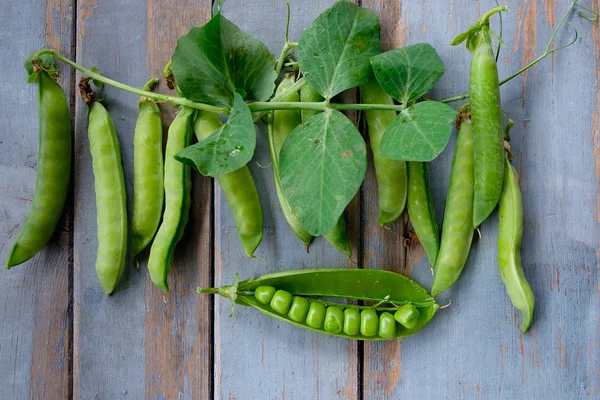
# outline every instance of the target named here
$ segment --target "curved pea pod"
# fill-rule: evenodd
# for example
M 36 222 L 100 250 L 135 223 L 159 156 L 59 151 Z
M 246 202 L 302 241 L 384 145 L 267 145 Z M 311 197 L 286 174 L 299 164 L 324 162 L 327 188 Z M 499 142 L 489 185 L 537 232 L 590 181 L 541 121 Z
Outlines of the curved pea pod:
M 322 236 L 336 249 L 349 257 L 352 257 L 352 251 L 347 232 L 344 214 L 342 214 L 339 219 L 336 225 L 330 232 Z M 309 84 L 307 84 L 300 90 L 300 98 L 302 102 L 319 102 L 325 99 L 319 94 L 317 90 Z M 304 121 L 315 115 L 319 114 L 322 111 L 312 110 L 302 110 L 301 115 L 301 119 Z
M 45 247 L 54 232 L 62 213 L 67 196 L 69 187 L 71 170 L 71 128 L 69 106 L 65 95 L 59 84 L 44 71 L 35 72 L 35 80 L 38 84 L 39 132 L 37 172 L 35 191 L 26 220 L 9 254 L 6 264 L 7 269 L 27 261 Z
M 177 244 L 181 239 L 188 221 L 191 202 L 191 171 L 189 167 L 175 160 L 174 155 L 186 147 L 190 145 L 192 136 L 192 124 L 195 111 L 184 106 L 179 112 L 169 128 L 166 147 L 164 171 L 165 207 L 162 221 L 151 247 L 148 266 L 151 278 L 156 287 L 168 294 L 168 275 L 171 269 L 174 251 Z
M 219 294 L 230 299 L 233 303 L 252 307 L 264 314 L 306 329 L 342 337 L 361 340 L 381 340 L 405 337 L 414 334 L 424 327 L 433 317 L 439 306 L 424 288 L 409 278 L 391 271 L 359 269 L 306 269 L 308 270 L 289 271 L 267 274 L 255 280 L 248 280 L 219 288 L 198 288 L 198 293 L 208 293 Z M 266 286 L 275 288 L 293 296 L 288 314 L 282 314 L 283 307 L 277 311 L 263 301 L 257 301 L 254 290 L 264 291 Z M 406 304 L 412 304 L 419 311 L 416 323 L 410 328 L 390 322 L 390 315 Z M 357 306 L 331 301 L 324 301 L 319 298 L 336 298 L 343 301 L 360 300 L 375 302 L 376 306 Z M 384 321 L 380 322 L 383 315 Z M 301 318 L 306 315 L 306 319 Z
M 524 334 L 532 323 L 535 301 L 534 295 L 523 271 L 520 252 L 523 227 L 523 215 L 521 191 L 519 187 L 518 174 L 514 167 L 506 159 L 506 170 L 502 192 L 499 202 L 498 262 L 500 269 L 500 275 L 512 303 L 521 313 L 521 330 Z
M 263 214 L 257 189 L 255 183 L 248 167 L 244 166 L 234 171 L 216 177 L 226 198 L 232 212 L 236 225 L 239 238 L 246 255 L 250 258 L 254 258 L 253 253 L 259 245 L 262 239 L 263 233 Z M 221 127 L 222 123 L 218 114 L 204 111 L 198 111 L 194 124 L 194 131 L 199 141 L 204 140 Z
M 498 73 L 497 67 L 491 44 L 491 36 L 489 26 L 483 26 L 481 31 L 471 39 L 469 46 L 472 56 L 469 84 L 471 115 L 473 127 L 474 147 L 474 199 L 473 226 L 478 227 L 492 213 L 498 202 L 502 188 L 504 171 L 504 151 L 502 121 Z
M 378 187 L 379 203 L 379 210 L 378 221 L 381 226 L 392 223 L 398 219 L 404 210 L 407 199 L 407 189 L 408 179 L 406 162 L 388 159 L 382 156 L 380 146 L 382 138 L 388 126 L 397 115 L 395 111 L 380 111 L 370 110 L 365 112 L 371 149 L 373 153 L 373 159 Z M 372 81 L 360 87 L 361 102 L 369 104 L 394 104 L 392 97 L 385 92 L 379 85 L 376 80 Z
M 98 248 L 96 258 L 96 271 L 104 291 L 108 296 L 113 292 L 123 272 L 125 266 L 127 247 L 127 215 L 124 176 L 121 161 L 120 146 L 112 120 L 103 105 L 97 101 L 90 104 L 88 131 L 94 177 L 94 187 L 96 195 Z
M 474 163 L 473 156 L 473 142 L 472 125 L 468 119 L 462 122 L 457 139 L 452 165 L 447 197 L 439 252 L 435 267 L 435 273 L 431 293 L 435 296 L 452 286 L 460 276 L 468 258 L 474 231 L 472 223 L 473 205 L 473 168 Z
M 305 246 L 308 246 L 312 240 L 312 236 L 300 223 L 297 217 L 291 208 L 283 192 L 280 181 L 279 164 L 279 155 L 284 142 L 289 135 L 301 122 L 301 114 L 299 110 L 282 110 L 273 112 L 272 123 L 269 127 L 269 135 L 270 141 L 269 145 L 274 175 L 274 179 L 277 196 L 284 216 L 288 224 L 296 236 L 303 242 Z M 286 90 L 293 85 L 294 81 L 293 77 L 285 77 L 279 85 L 276 92 L 278 94 Z M 287 102 L 299 102 L 299 96 L 296 91 L 280 101 Z
M 133 258 L 147 247 L 157 232 L 162 214 L 164 199 L 164 166 L 162 145 L 163 141 L 162 120 L 160 111 L 156 103 L 149 99 L 141 99 L 139 103 L 139 112 L 133 139 L 134 149 L 134 189 L 133 210 L 131 228 L 131 251 Z
M 328 233 L 323 236 L 333 247 L 347 256 L 350 257 L 352 256 L 352 251 L 348 236 L 344 214 L 342 214 L 339 219 L 335 227 Z
M 436 220 L 430 188 L 429 171 L 428 164 L 423 162 L 408 162 L 408 197 L 407 206 L 409 217 L 415 232 L 428 258 L 431 265 L 435 265 L 439 249 L 439 238 L 438 225 Z

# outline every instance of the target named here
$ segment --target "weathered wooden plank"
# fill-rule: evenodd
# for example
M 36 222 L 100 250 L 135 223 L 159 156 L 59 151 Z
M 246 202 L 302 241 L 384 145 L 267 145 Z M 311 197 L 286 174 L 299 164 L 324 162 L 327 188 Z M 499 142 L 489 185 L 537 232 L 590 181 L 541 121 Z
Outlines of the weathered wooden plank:
M 363 198 L 362 211 L 363 224 L 365 233 L 363 237 L 363 268 L 384 269 L 410 275 L 406 258 L 407 254 L 406 247 L 410 242 L 404 238 L 407 231 L 407 216 L 405 212 L 395 223 L 381 228 L 378 223 L 378 187 L 372 162 L 372 154 L 369 146 L 369 169 L 362 187 Z M 362 377 L 363 395 L 366 399 L 373 391 L 395 386 L 400 377 L 401 365 L 400 341 L 378 342 L 364 342 L 363 368 L 364 372 Z M 376 13 L 380 19 L 382 51 L 404 46 L 405 35 L 405 28 L 402 20 L 399 2 L 362 1 L 362 6 L 370 9 Z M 362 127 L 365 133 L 364 137 L 368 139 L 368 128 L 365 121 Z M 383 392 L 389 394 L 388 389 Z
M 67 398 L 71 391 L 70 369 L 71 365 L 70 351 L 72 322 L 69 311 L 71 285 L 70 281 L 72 262 L 70 246 L 72 241 L 71 195 L 55 234 L 47 248 L 26 263 L 0 274 L 0 284 L 4 289 L 0 294 L 1 311 L 0 328 L 0 375 L 4 377 L 0 386 L 0 398 Z M 0 86 L 0 172 L 2 179 L 0 194 L 2 213 L 0 220 L 0 258 L 3 264 L 25 220 L 34 193 L 37 164 L 38 129 L 37 86 L 25 84 L 26 74 L 22 66 L 23 60 L 30 54 L 47 45 L 53 46 L 67 54 L 71 54 L 73 9 L 71 0 L 57 0 L 45 2 L 38 1 L 25 4 L 14 1 L 3 4 L 0 18 L 3 28 L 3 39 L 0 43 L 0 66 L 3 72 L 3 82 Z M 60 82 L 68 93 L 71 89 L 71 77 L 68 70 L 62 70 Z
M 213 238 L 212 231 L 213 205 L 211 180 L 194 173 L 193 188 L 193 200 L 189 223 L 183 240 L 178 246 L 174 262 L 170 293 L 165 304 L 161 292 L 152 286 L 150 279 L 146 280 L 145 297 L 146 307 L 145 332 L 146 398 L 179 398 L 186 399 L 207 398 L 212 391 L 212 299 L 197 296 L 196 286 L 207 286 L 211 284 L 213 267 L 212 260 Z M 173 3 L 166 13 L 163 1 L 148 1 L 147 29 L 148 69 L 153 76 L 159 76 L 175 47 L 177 38 L 187 32 L 191 26 L 201 25 L 211 17 L 211 0 L 199 0 L 188 3 Z M 162 108 L 164 116 L 173 117 L 172 106 L 166 105 Z M 162 81 L 160 90 L 168 90 Z
M 343 398 L 354 399 L 358 397 L 358 372 L 357 343 L 312 333 L 263 316 L 254 310 L 239 307 L 229 319 L 229 301 L 221 299 L 215 299 L 215 398 L 257 399 L 262 398 Z M 251 260 L 246 258 L 240 246 L 231 212 L 219 189 L 215 189 L 215 285 L 229 284 L 237 271 L 242 279 L 251 275 L 257 277 L 267 272 L 310 267 L 354 267 L 355 263 L 336 251 L 322 238 L 316 239 L 306 254 L 301 243 L 291 232 L 281 212 L 274 188 L 272 168 L 260 168 L 258 164 L 269 165 L 266 130 L 261 127 L 258 131 L 257 156 L 249 163 L 261 198 L 264 215 L 264 239 L 256 253 L 258 258 Z M 277 56 L 282 48 L 285 24 L 285 2 L 264 0 L 250 2 L 231 0 L 224 5 L 223 13 L 244 30 L 263 41 Z M 291 1 L 290 40 L 298 41 L 301 33 L 316 16 L 334 2 L 329 0 L 305 2 Z M 347 220 L 353 241 L 359 237 L 358 210 L 356 207 Z
M 162 399 L 179 398 L 206 398 L 211 391 L 211 326 L 210 299 L 199 299 L 195 292 L 196 286 L 210 284 L 212 237 L 210 223 L 212 213 L 211 184 L 207 179 L 194 178 L 193 205 L 190 220 L 185 237 L 179 245 L 173 265 L 170 294 L 165 296 L 152 286 L 146 270 L 147 251 L 141 255 L 138 269 L 131 267 L 120 288 L 112 297 L 106 299 L 99 287 L 94 269 L 96 245 L 95 205 L 91 164 L 86 133 L 85 108 L 78 99 L 76 133 L 76 191 L 77 205 L 75 217 L 75 341 L 74 396 L 80 398 L 120 398 L 128 396 Z M 202 1 L 170 5 L 167 9 L 162 2 L 131 1 L 125 4 L 112 2 L 97 4 L 91 1 L 78 3 L 78 62 L 88 66 L 97 65 L 106 75 L 139 87 L 152 75 L 159 76 L 173 49 L 177 38 L 193 25 L 203 23 L 210 15 L 210 1 Z M 133 158 L 132 136 L 137 116 L 137 97 L 106 87 L 108 109 L 112 116 L 120 139 L 127 189 L 129 210 L 131 210 Z M 170 106 L 164 106 L 165 130 L 174 115 Z M 167 90 L 162 84 L 160 90 Z
M 442 311 L 422 333 L 396 344 L 377 345 L 365 348 L 364 385 L 366 399 L 411 397 L 433 399 L 458 398 L 596 398 L 599 390 L 598 329 L 598 222 L 597 203 L 588 199 L 598 198 L 598 182 L 591 168 L 598 146 L 598 127 L 591 124 L 598 105 L 592 82 L 599 77 L 589 49 L 593 46 L 590 22 L 571 16 L 582 37 L 575 46 L 543 62 L 525 77 L 516 79 L 502 88 L 503 108 L 516 123 L 511 133 L 515 164 L 521 173 L 525 216 L 525 232 L 523 240 L 523 264 L 537 299 L 536 318 L 530 333 L 520 336 L 518 328 L 520 318 L 512 307 L 499 278 L 496 260 L 497 216 L 482 226 L 482 239 L 476 240 L 466 270 L 457 285 L 439 297 L 442 303 L 452 300 L 452 306 Z M 423 3 L 401 2 L 398 17 L 388 17 L 392 2 L 374 2 L 368 5 L 382 14 L 382 30 L 394 32 L 408 44 L 427 41 L 436 47 L 448 69 L 432 96 L 438 99 L 467 91 L 469 58 L 465 48 L 450 49 L 448 42 L 477 18 L 479 13 L 495 6 L 492 0 L 478 3 L 455 1 L 445 4 L 429 1 Z M 504 37 L 509 49 L 503 49 L 499 65 L 500 76 L 506 76 L 531 60 L 544 49 L 556 19 L 564 12 L 565 6 L 546 1 L 530 2 L 507 2 L 513 12 L 504 16 Z M 448 149 L 431 164 L 432 189 L 438 220 L 442 219 L 453 147 L 453 138 Z M 420 249 L 411 247 L 407 254 L 407 268 L 415 279 L 429 287 L 428 264 Z M 569 39 L 569 33 L 562 31 L 558 38 L 563 43 Z M 423 376 L 436 377 L 424 383 Z

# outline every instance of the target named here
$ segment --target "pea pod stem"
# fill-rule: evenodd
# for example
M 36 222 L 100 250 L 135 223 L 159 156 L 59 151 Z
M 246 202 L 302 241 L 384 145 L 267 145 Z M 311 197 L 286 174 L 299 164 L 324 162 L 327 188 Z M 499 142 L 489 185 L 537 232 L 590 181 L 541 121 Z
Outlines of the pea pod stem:
M 158 101 L 171 103 L 196 109 L 224 114 L 229 114 L 231 109 L 191 101 L 184 98 L 155 93 L 133 87 L 111 79 L 84 67 L 52 49 L 42 49 L 36 55 L 50 54 L 89 77 L 122 90 Z M 247 104 L 252 112 L 262 112 L 254 117 L 254 121 L 258 121 L 266 115 L 266 111 L 287 109 L 316 110 L 324 111 L 329 107 L 340 111 L 349 110 L 363 111 L 370 110 L 385 110 L 402 111 L 402 105 L 376 104 L 347 104 L 319 102 L 315 103 L 296 102 L 292 103 L 281 103 L 276 95 L 270 102 L 255 102 Z M 570 43 L 553 49 L 552 44 L 558 31 L 565 21 L 567 16 L 574 7 L 578 7 L 590 12 L 591 16 L 581 15 L 590 21 L 597 19 L 597 13 L 577 3 L 573 2 L 554 30 L 545 52 L 533 61 L 508 77 L 500 81 L 500 86 L 508 82 L 553 53 L 574 44 L 577 37 Z M 444 103 L 449 103 L 463 100 L 469 97 L 469 93 L 463 93 L 459 95 L 439 100 L 438 101 Z M 303 77 L 295 83 L 299 86 L 290 88 L 290 92 L 281 94 L 281 98 L 288 95 L 293 90 L 298 91 L 306 82 Z M 298 44 L 294 42 L 285 42 L 290 46 L 285 53 Z M 574 28 L 577 36 L 577 31 L 572 24 L 567 23 Z
M 230 109 L 194 102 L 181 97 L 176 97 L 148 91 L 124 84 L 104 76 L 80 65 L 52 49 L 43 49 L 36 54 L 38 55 L 49 54 L 57 58 L 90 78 L 104 83 L 119 89 L 144 97 L 163 102 L 168 102 L 179 105 L 202 110 L 226 114 L 230 113 Z
M 276 76 L 280 76 L 279 75 L 286 59 L 289 51 L 299 44 L 296 42 L 289 42 L 289 35 L 290 13 L 290 7 L 289 2 L 286 2 L 286 24 L 284 40 L 285 42 L 279 57 L 276 64 Z
M 191 101 L 181 97 L 172 96 L 148 91 L 124 84 L 115 80 L 106 77 L 82 66 L 52 49 L 42 49 L 37 54 L 38 56 L 44 54 L 50 54 L 92 79 L 99 81 L 124 91 L 161 102 L 165 102 L 200 110 L 205 111 L 228 115 L 232 109 L 229 108 L 219 107 Z M 290 103 L 286 102 L 279 102 L 277 96 L 270 101 L 266 102 L 257 102 L 249 103 L 248 106 L 251 112 L 269 111 L 274 110 L 300 110 L 307 109 L 324 111 L 328 108 L 339 110 L 391 110 L 400 111 L 403 109 L 401 105 L 378 104 L 350 104 L 318 102 L 313 103 L 295 102 Z M 281 98 L 288 95 L 294 90 L 299 91 L 301 87 L 307 83 L 304 79 L 299 79 L 294 86 L 290 88 L 288 93 L 281 93 Z M 256 121 L 262 118 L 266 114 L 259 114 L 253 119 Z
M 598 14 L 592 10 L 576 2 L 572 2 L 558 24 L 556 25 L 548 42 L 545 50 L 541 55 L 525 66 L 499 82 L 500 86 L 512 80 L 550 55 L 558 51 L 566 48 L 574 44 L 578 37 L 578 32 L 571 22 L 566 23 L 573 28 L 575 32 L 575 38 L 570 42 L 564 45 L 554 48 L 552 48 L 556 35 L 565 22 L 571 11 L 576 7 L 580 8 L 590 13 L 590 15 L 585 15 L 579 13 L 580 16 L 594 22 L 598 18 Z M 463 93 L 463 94 L 439 100 L 437 101 L 444 103 L 449 103 L 463 100 L 470 97 L 470 93 Z

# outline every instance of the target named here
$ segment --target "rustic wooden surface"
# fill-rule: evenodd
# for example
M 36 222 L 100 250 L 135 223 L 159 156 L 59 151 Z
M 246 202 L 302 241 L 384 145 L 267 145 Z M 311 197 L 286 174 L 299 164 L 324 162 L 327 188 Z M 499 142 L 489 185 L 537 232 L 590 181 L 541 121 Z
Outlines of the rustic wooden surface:
M 170 295 L 164 296 L 152 287 L 145 270 L 147 254 L 142 255 L 138 269 L 131 259 L 126 280 L 111 298 L 104 297 L 94 272 L 96 241 L 95 205 L 85 109 L 74 89 L 79 76 L 63 66 L 61 83 L 70 96 L 74 117 L 74 190 L 61 225 L 49 247 L 25 265 L 0 273 L 0 398 L 159 399 L 295 399 L 316 398 L 371 399 L 406 398 L 443 399 L 600 398 L 600 232 L 600 90 L 600 27 L 572 14 L 571 20 L 581 33 L 577 44 L 545 61 L 502 88 L 503 109 L 516 121 L 511 133 L 515 164 L 520 172 L 524 202 L 523 265 L 537 299 L 535 320 L 528 335 L 518 334 L 519 317 L 508 300 L 496 266 L 496 215 L 482 227 L 482 238 L 475 241 L 467 267 L 457 285 L 439 298 L 442 303 L 453 301 L 422 333 L 398 342 L 362 343 L 320 335 L 266 318 L 253 310 L 239 307 L 229 319 L 229 302 L 195 294 L 196 285 L 229 284 L 237 271 L 243 278 L 283 269 L 321 267 L 392 269 L 409 275 L 427 287 L 432 283 L 428 264 L 418 243 L 405 247 L 404 238 L 410 231 L 406 217 L 387 230 L 376 226 L 377 190 L 372 169 L 346 214 L 354 252 L 352 261 L 337 253 L 320 237 L 307 254 L 288 228 L 277 203 L 263 128 L 259 128 L 257 153 L 250 166 L 261 196 L 265 234 L 255 260 L 246 259 L 239 244 L 232 215 L 218 185 L 195 174 L 192 216 L 174 264 Z M 170 1 L 60 0 L 21 2 L 10 0 L 1 7 L 0 66 L 3 72 L 0 88 L 1 259 L 3 263 L 26 215 L 34 189 L 37 154 L 36 87 L 26 84 L 22 59 L 47 44 L 89 67 L 96 66 L 106 75 L 136 86 L 159 74 L 179 35 L 211 18 L 211 0 Z M 431 96 L 441 98 L 467 91 L 469 57 L 464 47 L 452 48 L 447 43 L 496 2 L 492 0 L 422 1 L 364 0 L 358 3 L 380 14 L 384 49 L 428 41 L 438 50 L 448 69 Z M 500 76 L 506 76 L 542 52 L 553 27 L 568 5 L 545 0 L 511 0 L 504 21 L 505 44 L 499 62 Z M 228 0 L 222 12 L 243 29 L 265 42 L 276 55 L 282 46 L 285 2 L 281 0 Z M 104 91 L 121 143 L 128 197 L 132 195 L 132 135 L 137 114 L 136 97 L 109 87 Z M 446 151 L 431 164 L 432 189 L 438 220 L 441 224 L 454 139 Z M 292 1 L 291 37 L 293 41 L 332 0 Z M 567 29 L 558 34 L 558 43 L 566 43 L 574 34 Z M 167 123 L 174 112 L 166 105 L 163 113 Z M 600 10 L 600 0 L 592 0 L 592 7 Z

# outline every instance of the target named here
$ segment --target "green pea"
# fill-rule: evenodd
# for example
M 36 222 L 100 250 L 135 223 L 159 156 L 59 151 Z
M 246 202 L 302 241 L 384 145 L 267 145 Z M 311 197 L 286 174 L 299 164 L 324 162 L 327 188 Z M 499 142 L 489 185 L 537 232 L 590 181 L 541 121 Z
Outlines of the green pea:
M 175 247 L 182 237 L 189 218 L 189 211 L 191 203 L 191 171 L 190 167 L 179 162 L 174 157 L 177 153 L 191 144 L 193 119 L 195 115 L 195 110 L 184 106 L 176 116 L 169 128 L 165 152 L 164 175 L 165 203 L 162 222 L 151 246 L 148 264 L 148 268 L 152 280 L 156 287 L 168 294 L 168 276 L 172 264 Z
M 96 259 L 96 271 L 101 285 L 106 294 L 110 295 L 114 290 L 125 267 L 127 247 L 127 214 L 125 184 L 118 138 L 110 115 L 100 102 L 92 102 L 89 107 L 89 115 L 88 132 L 94 177 L 94 188 L 96 195 L 97 223 L 97 235 L 98 245 Z
M 393 315 L 387 312 L 383 312 L 379 317 L 379 330 L 378 332 L 380 337 L 384 339 L 391 339 L 395 337 L 396 333 L 396 321 Z
M 456 282 L 462 272 L 468 257 L 472 241 L 474 230 L 471 222 L 473 217 L 474 175 L 474 146 L 471 121 L 467 118 L 463 120 L 458 135 L 451 170 L 439 251 L 435 266 L 435 275 L 431 291 L 432 297 L 446 290 Z
M 518 180 L 518 174 L 514 167 L 506 159 L 506 169 L 501 197 L 499 202 L 498 249 L 498 260 L 501 278 L 514 307 L 520 310 L 522 319 L 521 329 L 524 334 L 532 323 L 535 301 L 534 295 L 524 273 L 521 263 L 521 256 L 520 252 L 523 229 L 523 218 L 522 197 Z
M 342 331 L 344 318 L 342 309 L 335 306 L 331 306 L 327 308 L 325 316 L 324 328 L 327 332 L 332 333 L 338 333 Z
M 434 265 L 438 256 L 439 246 L 439 240 L 438 227 L 434 210 L 430 187 L 429 172 L 428 164 L 424 162 L 408 162 L 408 195 L 407 206 L 409 217 L 415 232 L 428 258 L 431 265 Z
M 376 311 L 373 309 L 366 309 L 361 312 L 360 332 L 363 336 L 370 337 L 375 336 L 378 332 L 378 317 Z
M 345 334 L 353 336 L 358 334 L 360 329 L 360 315 L 358 310 L 350 308 L 344 310 L 344 317 L 343 330 Z
M 411 329 L 415 327 L 418 321 L 420 313 L 414 305 L 410 304 L 407 304 L 403 306 L 395 313 L 394 317 L 396 321 L 408 329 Z
M 375 169 L 379 198 L 379 212 L 378 221 L 380 226 L 392 223 L 397 220 L 404 210 L 407 198 L 407 169 L 406 162 L 389 159 L 381 155 L 381 140 L 388 126 L 396 116 L 396 111 L 369 110 L 365 113 L 371 150 L 373 154 L 373 162 Z M 360 86 L 361 102 L 369 104 L 394 104 L 394 99 L 380 87 L 376 79 Z
M 322 303 L 316 302 L 312 302 L 310 305 L 305 322 L 310 327 L 315 329 L 319 329 L 323 327 L 325 316 L 326 311 L 325 307 Z
M 248 167 L 244 166 L 237 170 L 216 177 L 231 209 L 236 225 L 239 238 L 245 253 L 249 258 L 253 258 L 254 252 L 262 240 L 263 228 L 263 215 L 259 197 L 255 183 Z M 218 114 L 204 111 L 198 111 L 194 123 L 193 129 L 199 141 L 203 141 L 223 125 Z
M 134 133 L 133 143 L 134 147 L 134 188 L 133 209 L 131 227 L 131 255 L 135 257 L 148 246 L 155 235 L 160 223 L 164 201 L 164 193 L 163 176 L 164 172 L 163 151 L 163 134 L 161 113 L 157 105 L 153 100 L 142 98 L 139 102 L 139 112 Z M 159 81 L 155 77 L 144 86 L 143 90 L 150 90 L 153 85 Z
M 324 238 L 337 250 L 349 257 L 353 256 L 352 255 L 352 251 L 347 232 L 344 214 L 342 214 L 334 228 L 328 233 L 324 235 Z
M 254 297 L 255 297 L 257 301 L 263 304 L 269 304 L 274 295 L 276 290 L 274 287 L 270 286 L 260 286 L 255 289 L 254 293 Z
M 38 84 L 39 126 L 39 149 L 35 190 L 27 218 L 8 256 L 6 267 L 10 268 L 26 261 L 43 249 L 51 238 L 59 221 L 68 194 L 71 172 L 71 130 L 69 106 L 64 92 L 60 86 L 47 72 L 42 70 L 33 75 Z
M 289 292 L 282 290 L 277 290 L 273 296 L 270 303 L 271 308 L 277 312 L 281 314 L 286 314 L 288 311 L 291 305 L 293 297 Z
M 472 55 L 470 70 L 469 84 L 471 115 L 473 127 L 474 149 L 474 185 L 473 208 L 473 226 L 478 227 L 490 215 L 497 205 L 501 193 L 504 174 L 504 154 L 501 103 L 497 63 L 494 55 L 492 43 L 492 36 L 487 18 L 492 14 L 487 14 L 478 21 L 476 26 L 469 31 L 467 47 Z
M 288 313 L 288 317 L 293 321 L 299 323 L 305 320 L 309 307 L 309 301 L 305 298 L 300 296 L 296 296 L 293 300 L 290 308 Z

